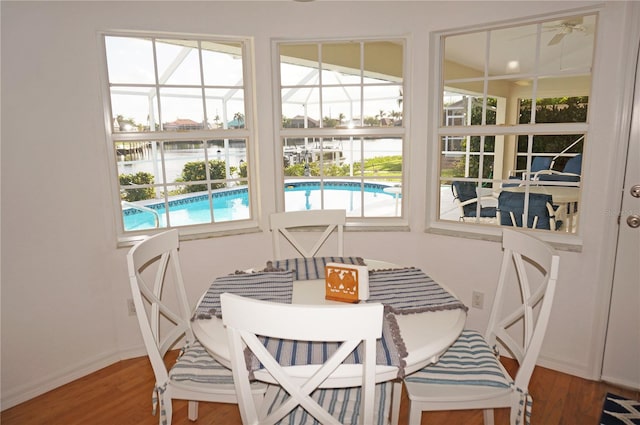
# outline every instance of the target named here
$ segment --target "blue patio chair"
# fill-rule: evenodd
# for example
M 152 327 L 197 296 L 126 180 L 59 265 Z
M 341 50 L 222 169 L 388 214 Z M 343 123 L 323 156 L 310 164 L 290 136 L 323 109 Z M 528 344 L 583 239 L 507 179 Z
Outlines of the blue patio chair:
M 549 170 L 551 168 L 552 158 L 550 157 L 537 156 L 532 158 L 531 167 L 529 174 L 531 180 L 535 179 L 536 174 L 541 171 Z M 519 169 L 510 171 L 509 179 L 522 181 L 526 175 L 527 171 L 526 169 Z M 517 186 L 521 183 L 505 183 L 502 187 L 512 187 Z
M 530 193 L 529 198 L 527 223 L 525 227 L 530 228 L 552 230 L 559 230 L 563 222 L 555 220 L 555 209 L 553 205 L 552 196 L 547 194 Z M 497 214 L 500 225 L 507 226 L 523 227 L 523 220 L 525 193 L 519 192 L 514 192 L 504 191 L 499 194 L 498 201 Z
M 465 218 L 477 218 L 477 203 L 480 201 L 481 206 L 480 211 L 480 217 L 485 218 L 496 218 L 496 207 L 482 207 L 482 199 L 496 199 L 492 197 L 482 197 L 479 199 L 477 193 L 477 184 L 473 182 L 461 181 L 454 181 L 451 186 L 453 194 L 454 200 L 457 204 L 460 210 L 460 221 L 464 221 Z
M 548 170 L 542 170 L 536 173 L 535 179 L 543 181 L 554 181 L 575 182 L 579 182 L 581 177 L 582 154 L 578 154 L 567 161 L 562 171 Z

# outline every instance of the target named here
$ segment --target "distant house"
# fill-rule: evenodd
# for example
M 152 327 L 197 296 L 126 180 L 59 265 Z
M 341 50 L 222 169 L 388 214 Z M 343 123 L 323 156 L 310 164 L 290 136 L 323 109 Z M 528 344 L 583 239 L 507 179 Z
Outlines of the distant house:
M 177 131 L 192 130 L 196 130 L 205 129 L 205 127 L 202 123 L 198 123 L 192 120 L 188 119 L 178 119 L 174 122 L 164 123 L 163 126 L 165 131 Z
M 306 118 L 307 126 L 305 126 L 305 116 L 298 115 L 290 119 L 290 123 L 286 126 L 289 128 L 316 128 L 320 126 L 318 121 L 308 117 Z
M 380 126 L 390 126 L 394 125 L 394 119 L 392 118 L 384 117 L 380 119 Z

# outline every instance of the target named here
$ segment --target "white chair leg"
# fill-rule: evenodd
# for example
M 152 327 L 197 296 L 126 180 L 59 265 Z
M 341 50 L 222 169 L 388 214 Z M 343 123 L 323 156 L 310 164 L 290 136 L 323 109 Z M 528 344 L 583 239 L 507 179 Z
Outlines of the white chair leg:
M 484 425 L 494 425 L 494 410 L 492 409 L 484 409 L 483 411 Z
M 420 425 L 421 421 L 422 411 L 420 407 L 419 407 L 417 403 L 410 402 L 409 417 L 409 425 Z
M 265 393 L 258 393 L 260 394 L 255 394 L 253 395 L 254 405 L 255 405 L 257 410 L 260 411 L 260 409 L 265 399 Z
M 192 421 L 196 421 L 198 417 L 198 402 L 196 401 L 189 401 L 188 404 L 188 419 Z
M 390 425 L 398 425 L 399 421 L 400 409 L 401 398 L 403 386 L 402 381 L 398 381 L 393 383 L 391 407 L 391 412 Z

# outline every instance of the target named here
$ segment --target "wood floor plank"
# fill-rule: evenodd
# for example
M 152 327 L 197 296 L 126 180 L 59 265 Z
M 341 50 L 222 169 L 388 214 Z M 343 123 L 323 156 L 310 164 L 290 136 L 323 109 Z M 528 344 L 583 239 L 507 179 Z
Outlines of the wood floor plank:
M 146 356 L 119 362 L 19 405 L 0 412 L 0 424 L 6 425 L 157 425 L 160 419 L 152 414 L 151 398 L 154 380 L 150 364 Z M 640 392 L 616 387 L 605 383 L 591 381 L 543 368 L 537 367 L 532 376 L 530 390 L 534 400 L 532 418 L 532 425 L 568 425 L 597 424 L 606 392 L 612 392 L 628 398 L 640 399 Z M 187 419 L 187 401 L 174 401 L 173 425 L 231 425 L 242 424 L 236 404 L 200 403 L 198 421 L 192 422 Z M 482 425 L 482 413 L 478 410 L 452 412 L 424 412 L 421 421 L 422 425 Z M 400 424 L 408 424 L 408 399 L 404 392 L 401 405 Z M 508 409 L 496 409 L 496 425 L 508 425 Z M 514 364 L 508 359 L 503 361 L 508 370 L 513 370 Z M 167 361 L 173 361 L 173 352 Z

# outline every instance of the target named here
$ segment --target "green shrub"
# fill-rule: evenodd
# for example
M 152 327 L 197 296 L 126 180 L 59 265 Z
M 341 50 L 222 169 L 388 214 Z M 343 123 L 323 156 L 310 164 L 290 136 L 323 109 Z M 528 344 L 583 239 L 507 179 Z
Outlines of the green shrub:
M 181 176 L 177 181 L 181 182 L 206 181 L 205 161 L 193 161 L 185 164 Z M 211 180 L 221 180 L 226 178 L 225 168 L 226 164 L 224 160 L 209 160 L 209 172 Z M 206 184 L 202 184 L 200 185 L 186 185 L 183 191 L 185 193 L 198 192 L 207 190 Z M 218 189 L 226 187 L 226 183 L 221 182 L 211 184 L 211 189 Z M 237 171 L 236 167 L 231 167 L 230 171 L 232 174 Z
M 121 188 L 132 185 L 154 184 L 154 178 L 152 174 L 147 172 L 138 172 L 135 174 L 120 174 L 119 179 Z M 121 199 L 130 202 L 155 198 L 155 194 L 154 190 L 151 186 L 146 188 L 124 189 L 121 192 Z

